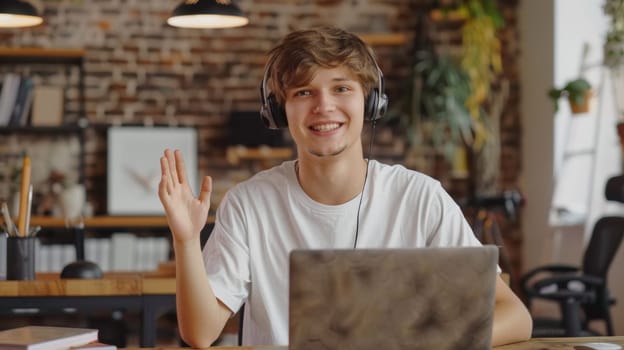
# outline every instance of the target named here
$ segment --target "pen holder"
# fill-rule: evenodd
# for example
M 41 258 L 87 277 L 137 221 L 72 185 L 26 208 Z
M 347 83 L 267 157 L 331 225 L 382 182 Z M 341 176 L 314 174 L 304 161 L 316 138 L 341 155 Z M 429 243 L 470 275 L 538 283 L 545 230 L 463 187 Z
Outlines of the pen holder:
M 6 278 L 6 265 L 7 261 L 6 256 L 7 248 L 6 250 L 7 233 L 5 232 L 1 232 L 0 230 L 0 258 L 0 271 L 0 280 L 5 280 Z
M 6 264 L 7 276 L 7 280 L 35 280 L 35 245 L 37 237 L 19 237 L 11 236 L 6 239 L 7 259 Z

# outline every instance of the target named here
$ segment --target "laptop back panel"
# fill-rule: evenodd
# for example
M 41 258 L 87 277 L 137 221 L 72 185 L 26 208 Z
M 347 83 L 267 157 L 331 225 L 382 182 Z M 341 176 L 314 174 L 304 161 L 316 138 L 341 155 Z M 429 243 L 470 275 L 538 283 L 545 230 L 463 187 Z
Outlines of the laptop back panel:
M 289 321 L 289 350 L 324 349 L 356 350 L 379 349 L 490 349 L 498 249 L 493 246 L 480 247 L 359 250 L 301 250 L 292 252 L 290 258 Z

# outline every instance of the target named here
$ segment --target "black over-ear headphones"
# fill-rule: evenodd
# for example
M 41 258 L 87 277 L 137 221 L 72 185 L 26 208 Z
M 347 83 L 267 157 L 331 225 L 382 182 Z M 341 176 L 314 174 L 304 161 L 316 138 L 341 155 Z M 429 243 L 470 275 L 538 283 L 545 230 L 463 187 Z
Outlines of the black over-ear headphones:
M 277 102 L 276 97 L 274 93 L 267 94 L 266 82 L 271 68 L 274 62 L 273 58 L 266 67 L 260 87 L 261 103 L 260 115 L 266 127 L 270 129 L 275 129 L 286 128 L 288 124 L 284 107 Z M 365 103 L 365 107 L 364 116 L 366 120 L 372 121 L 376 121 L 384 116 L 388 106 L 388 98 L 384 91 L 384 81 L 382 72 L 372 54 L 367 51 L 378 72 L 378 87 L 371 90 Z

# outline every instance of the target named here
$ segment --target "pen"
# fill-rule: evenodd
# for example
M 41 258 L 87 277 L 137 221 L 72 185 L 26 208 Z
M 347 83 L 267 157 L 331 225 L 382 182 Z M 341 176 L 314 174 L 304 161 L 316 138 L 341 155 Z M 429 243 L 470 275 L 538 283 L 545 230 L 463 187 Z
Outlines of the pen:
M 24 230 L 22 233 L 23 236 L 29 236 L 30 226 L 31 211 L 32 205 L 33 187 L 32 184 L 29 184 L 27 200 L 26 207 L 26 217 L 25 221 Z
M 28 190 L 30 185 L 31 169 L 31 162 L 29 157 L 25 156 L 23 160 L 22 174 L 21 178 L 20 197 L 20 205 L 18 217 L 18 231 L 16 235 L 20 236 L 24 236 L 28 233 L 25 231 L 26 225 L 27 208 L 28 194 Z
M 31 228 L 29 234 L 28 232 L 28 236 L 36 236 L 39 231 L 41 230 L 41 226 L 35 226 Z
M 7 229 L 7 233 L 11 236 L 13 236 L 14 224 L 12 219 L 11 218 L 8 207 L 6 202 L 3 202 L 2 205 L 1 209 L 4 220 L 5 225 Z

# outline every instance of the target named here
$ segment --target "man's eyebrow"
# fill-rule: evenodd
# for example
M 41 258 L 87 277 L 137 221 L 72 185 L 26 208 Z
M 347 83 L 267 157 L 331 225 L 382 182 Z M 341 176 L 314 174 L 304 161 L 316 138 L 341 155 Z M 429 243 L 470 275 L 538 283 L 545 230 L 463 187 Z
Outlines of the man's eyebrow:
M 346 81 L 355 81 L 355 79 L 347 77 L 335 77 L 337 78 L 333 78 L 332 81 L 341 81 L 339 82 Z
M 353 78 L 345 77 L 339 76 L 341 77 L 335 77 L 330 80 L 333 82 L 357 82 L 357 80 Z M 307 84 L 304 84 L 288 87 L 284 90 L 289 90 L 305 88 L 310 86 L 310 83 L 305 83 Z

